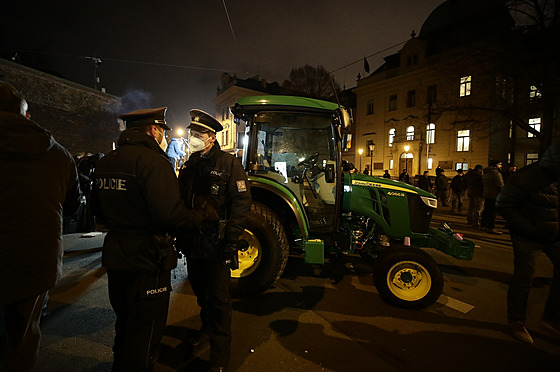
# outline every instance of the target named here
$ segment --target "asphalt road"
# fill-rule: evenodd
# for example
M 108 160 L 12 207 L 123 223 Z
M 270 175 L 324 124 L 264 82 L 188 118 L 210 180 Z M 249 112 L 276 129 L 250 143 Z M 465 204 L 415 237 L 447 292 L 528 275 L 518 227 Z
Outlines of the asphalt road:
M 557 371 L 560 360 L 560 338 L 546 329 L 539 321 L 550 286 L 553 267 L 544 254 L 540 258 L 528 309 L 528 327 L 535 340 L 533 346 L 521 343 L 509 336 L 506 318 L 506 298 L 507 284 L 511 276 L 513 257 L 508 235 L 489 235 L 466 225 L 464 216 L 451 214 L 448 208 L 439 208 L 434 218 L 434 226 L 446 221 L 454 230 L 477 242 L 473 261 L 460 261 L 431 249 L 427 250 L 440 265 L 444 273 L 444 293 L 437 303 L 422 311 L 394 308 L 382 302 L 373 284 L 371 268 L 357 257 L 347 256 L 329 260 L 324 267 L 306 266 L 300 257 L 291 258 L 284 274 L 276 286 L 257 298 L 235 301 L 232 327 L 234 338 L 230 371 L 249 372 L 303 371 L 437 371 L 442 370 L 465 371 Z M 100 266 L 101 252 L 97 247 L 103 236 L 81 239 L 79 235 L 65 236 L 65 243 L 68 247 L 64 262 L 65 276 L 51 293 L 49 304 L 50 315 L 42 319 L 43 338 L 36 371 L 110 371 L 114 316 L 108 301 L 106 273 Z M 208 347 L 193 350 L 182 341 L 199 327 L 198 309 L 183 266 L 176 268 L 167 329 L 156 371 L 203 371 L 208 357 Z M 498 221 L 498 227 L 503 228 L 503 221 Z

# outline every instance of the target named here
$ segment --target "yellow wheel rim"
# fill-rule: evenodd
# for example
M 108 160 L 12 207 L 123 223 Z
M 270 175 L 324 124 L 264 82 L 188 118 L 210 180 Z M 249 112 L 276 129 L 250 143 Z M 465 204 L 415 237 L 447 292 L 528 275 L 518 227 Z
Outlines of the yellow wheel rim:
M 245 230 L 239 239 L 242 240 L 246 240 L 248 243 L 248 248 L 243 250 L 238 251 L 239 268 L 236 270 L 231 270 L 231 278 L 240 278 L 248 276 L 252 274 L 258 267 L 261 261 L 262 257 L 262 251 L 261 246 L 258 240 L 252 232 Z
M 397 297 L 406 301 L 413 301 L 420 300 L 428 294 L 432 285 L 432 279 L 427 269 L 419 263 L 410 261 L 403 261 L 396 264 L 388 271 L 387 278 L 387 284 L 390 291 Z

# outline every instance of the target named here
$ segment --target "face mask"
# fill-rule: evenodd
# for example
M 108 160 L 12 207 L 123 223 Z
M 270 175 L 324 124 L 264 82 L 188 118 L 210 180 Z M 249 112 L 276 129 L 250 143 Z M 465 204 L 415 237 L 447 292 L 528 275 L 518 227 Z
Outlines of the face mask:
M 192 152 L 196 152 L 204 150 L 206 146 L 206 141 L 203 140 L 199 138 L 193 137 L 191 137 L 189 142 L 190 148 Z
M 167 148 L 168 145 L 166 139 L 165 135 L 165 131 L 162 131 L 162 140 L 159 142 L 158 143 L 159 147 L 165 152 Z

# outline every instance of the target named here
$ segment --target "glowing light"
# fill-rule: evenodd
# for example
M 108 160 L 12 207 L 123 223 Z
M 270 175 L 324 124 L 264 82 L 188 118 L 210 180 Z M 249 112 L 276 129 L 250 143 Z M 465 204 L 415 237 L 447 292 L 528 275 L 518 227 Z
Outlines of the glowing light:
M 360 148 L 358 151 L 359 155 L 361 156 L 363 153 L 363 149 Z
M 410 146 L 409 145 L 405 145 L 404 148 L 405 152 L 408 152 L 410 150 Z
M 177 135 L 180 137 L 182 137 L 184 133 L 183 129 L 177 129 Z

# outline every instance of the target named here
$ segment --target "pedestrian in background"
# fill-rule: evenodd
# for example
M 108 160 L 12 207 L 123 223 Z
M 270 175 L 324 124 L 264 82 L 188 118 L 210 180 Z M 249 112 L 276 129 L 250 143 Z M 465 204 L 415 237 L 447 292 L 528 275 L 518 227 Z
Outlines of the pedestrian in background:
M 170 271 L 177 265 L 177 257 L 170 234 L 180 230 L 200 227 L 206 219 L 217 221 L 217 214 L 210 208 L 203 210 L 187 210 L 180 198 L 178 181 L 165 153 L 165 130 L 170 130 L 165 121 L 165 108 L 139 110 L 119 116 L 126 124 L 126 130 L 120 135 L 117 148 L 99 160 L 94 176 L 95 184 L 93 191 L 94 213 L 109 230 L 103 243 L 102 264 L 107 270 L 109 299 L 116 316 L 115 329 L 113 371 L 150 371 L 157 357 L 158 349 L 166 324 L 171 287 Z
M 467 188 L 467 194 L 469 201 L 469 205 L 467 215 L 467 223 L 475 227 L 480 227 L 480 219 L 484 204 L 483 193 L 482 173 L 483 165 L 477 164 L 474 169 L 468 172 L 465 176 L 465 180 Z
M 190 147 L 193 152 L 181 170 L 179 176 L 181 195 L 188 208 L 194 208 L 201 203 L 206 203 L 217 209 L 221 221 L 207 228 L 190 231 L 179 243 L 179 249 L 186 254 L 187 260 L 188 277 L 200 307 L 201 329 L 189 342 L 195 347 L 210 341 L 210 371 L 225 371 L 230 360 L 231 348 L 231 330 L 232 308 L 229 292 L 231 271 L 238 268 L 237 242 L 243 231 L 251 206 L 251 196 L 245 171 L 240 160 L 221 150 L 215 134 L 223 129 L 222 125 L 210 115 L 200 110 L 195 109 L 190 111 L 191 121 L 188 127 L 190 134 Z
M 448 196 L 449 181 L 446 175 L 444 170 L 440 168 L 439 172 L 435 179 L 436 193 L 437 198 L 444 207 L 448 206 L 447 202 Z
M 503 233 L 495 229 L 496 209 L 495 205 L 496 199 L 504 184 L 502 176 L 500 172 L 502 165 L 501 161 L 491 160 L 488 167 L 484 169 L 482 177 L 483 188 L 484 208 L 481 220 L 481 227 L 483 231 L 493 234 L 500 235 Z
M 464 170 L 460 169 L 456 171 L 457 175 L 453 177 L 451 182 L 452 198 L 452 203 L 451 212 L 457 211 L 458 213 L 462 212 L 463 200 L 466 189 L 466 183 L 464 177 L 463 171 Z
M 172 164 L 174 170 L 177 170 L 177 164 L 179 159 L 186 155 L 184 141 L 180 138 L 172 138 L 168 146 L 167 150 L 167 154 Z
M 508 164 L 508 165 L 506 170 L 502 172 L 502 176 L 503 178 L 504 184 L 507 183 L 508 179 L 512 176 L 517 172 L 517 166 L 513 163 Z
M 36 362 L 41 335 L 39 326 L 41 312 L 47 291 L 55 286 L 56 282 L 62 275 L 62 217 L 73 213 L 79 206 L 81 197 L 77 172 L 74 160 L 70 153 L 55 141 L 51 133 L 30 119 L 27 102 L 12 85 L 0 81 L 0 128 L 2 132 L 0 139 L 0 329 L 0 371 L 30 371 Z
M 407 169 L 404 169 L 402 173 L 399 176 L 399 181 L 405 182 L 406 183 L 410 183 L 410 179 L 408 173 L 407 174 Z
M 428 171 L 424 171 L 422 176 L 420 178 L 419 176 L 418 185 L 419 188 L 429 192 L 432 192 L 432 183 L 429 178 L 429 173 Z
M 536 266 L 536 256 L 543 251 L 550 259 L 554 266 L 553 280 L 542 318 L 544 324 L 560 336 L 560 217 L 559 213 L 560 203 L 560 142 L 556 142 L 547 149 L 540 160 L 523 168 L 513 175 L 498 195 L 496 203 L 501 214 L 506 220 L 509 227 L 514 253 L 514 272 L 509 286 L 507 298 L 507 310 L 508 320 L 514 337 L 526 343 L 533 343 L 533 339 L 527 330 L 525 325 L 527 304 Z
M 383 178 L 390 179 L 391 179 L 391 177 L 388 170 L 385 170 L 383 176 Z

